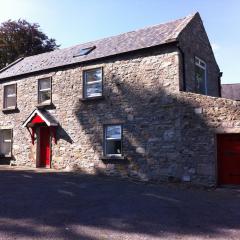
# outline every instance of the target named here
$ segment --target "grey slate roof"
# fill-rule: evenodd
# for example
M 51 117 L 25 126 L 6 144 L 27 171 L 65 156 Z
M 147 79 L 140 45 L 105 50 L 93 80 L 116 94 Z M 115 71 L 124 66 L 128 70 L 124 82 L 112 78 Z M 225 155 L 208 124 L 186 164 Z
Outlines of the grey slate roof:
M 222 92 L 222 97 L 225 98 L 231 99 L 234 100 L 240 100 L 240 83 L 237 83 L 233 84 L 224 84 L 220 85 L 222 86 L 221 94 Z
M 155 46 L 176 40 L 181 32 L 197 13 L 196 13 L 183 18 L 170 22 L 149 27 L 138 30 L 125 33 L 115 36 L 77 45 L 69 48 L 61 49 L 46 53 L 27 57 L 21 60 L 2 71 L 0 69 L 0 79 L 8 78 L 25 74 L 68 65 L 101 58 L 118 54 Z M 97 46 L 94 50 L 87 55 L 76 57 L 72 56 L 82 48 L 92 47 L 90 46 Z

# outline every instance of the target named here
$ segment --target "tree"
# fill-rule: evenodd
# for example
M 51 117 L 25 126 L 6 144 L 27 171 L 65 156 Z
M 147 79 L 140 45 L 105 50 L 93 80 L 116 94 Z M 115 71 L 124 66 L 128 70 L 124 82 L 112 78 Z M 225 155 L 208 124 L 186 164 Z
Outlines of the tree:
M 19 58 L 33 55 L 51 51 L 56 49 L 60 46 L 56 44 L 56 40 L 49 37 L 40 30 L 40 25 L 35 23 L 31 24 L 25 20 L 19 19 L 18 21 L 14 21 L 10 20 L 3 22 L 0 26 L 0 69 Z

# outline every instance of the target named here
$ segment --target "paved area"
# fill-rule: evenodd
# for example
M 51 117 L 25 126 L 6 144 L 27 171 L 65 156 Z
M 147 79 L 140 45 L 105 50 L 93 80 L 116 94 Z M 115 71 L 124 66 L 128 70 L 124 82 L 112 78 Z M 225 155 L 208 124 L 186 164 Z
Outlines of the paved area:
M 178 239 L 191 240 L 208 239 L 240 239 L 240 190 L 220 189 L 214 190 L 188 189 L 178 186 L 155 185 L 130 182 L 112 178 L 84 176 L 76 174 L 53 171 L 10 170 L 6 168 L 0 168 L 0 239 L 27 239 L 77 239 L 92 240 L 101 239 L 120 240 L 129 239 L 133 240 Z

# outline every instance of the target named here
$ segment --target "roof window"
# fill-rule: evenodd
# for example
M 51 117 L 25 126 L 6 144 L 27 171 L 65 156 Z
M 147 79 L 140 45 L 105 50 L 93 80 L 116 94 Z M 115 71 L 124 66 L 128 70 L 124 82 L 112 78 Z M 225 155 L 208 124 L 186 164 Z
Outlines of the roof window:
M 87 55 L 97 47 L 95 46 L 91 46 L 93 47 L 83 48 L 78 51 L 78 52 L 73 55 L 73 57 L 77 57 Z

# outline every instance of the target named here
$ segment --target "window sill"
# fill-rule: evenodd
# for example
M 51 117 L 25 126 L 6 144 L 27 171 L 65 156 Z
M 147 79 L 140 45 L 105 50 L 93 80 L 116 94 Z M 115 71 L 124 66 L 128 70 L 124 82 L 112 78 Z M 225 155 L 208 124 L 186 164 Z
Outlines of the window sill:
M 4 108 L 3 107 L 2 112 L 6 113 L 10 112 L 14 112 L 18 111 L 18 109 L 15 105 L 15 107 Z
M 45 104 L 38 104 L 37 103 L 36 108 L 40 109 L 52 107 L 54 106 L 53 103 L 49 103 Z
M 104 156 L 102 158 L 101 156 L 101 160 L 105 163 L 118 164 L 125 164 L 129 163 L 129 162 L 126 156 Z
M 95 97 L 81 98 L 80 99 L 81 102 L 96 101 L 100 100 L 104 100 L 106 98 L 103 96 L 97 96 Z
M 1 155 L 0 158 L 0 165 L 10 165 L 11 161 L 12 161 L 12 157 L 10 156 L 5 156 Z
M 1 153 L 0 158 L 3 159 L 9 159 L 13 157 L 10 155 L 2 155 Z

